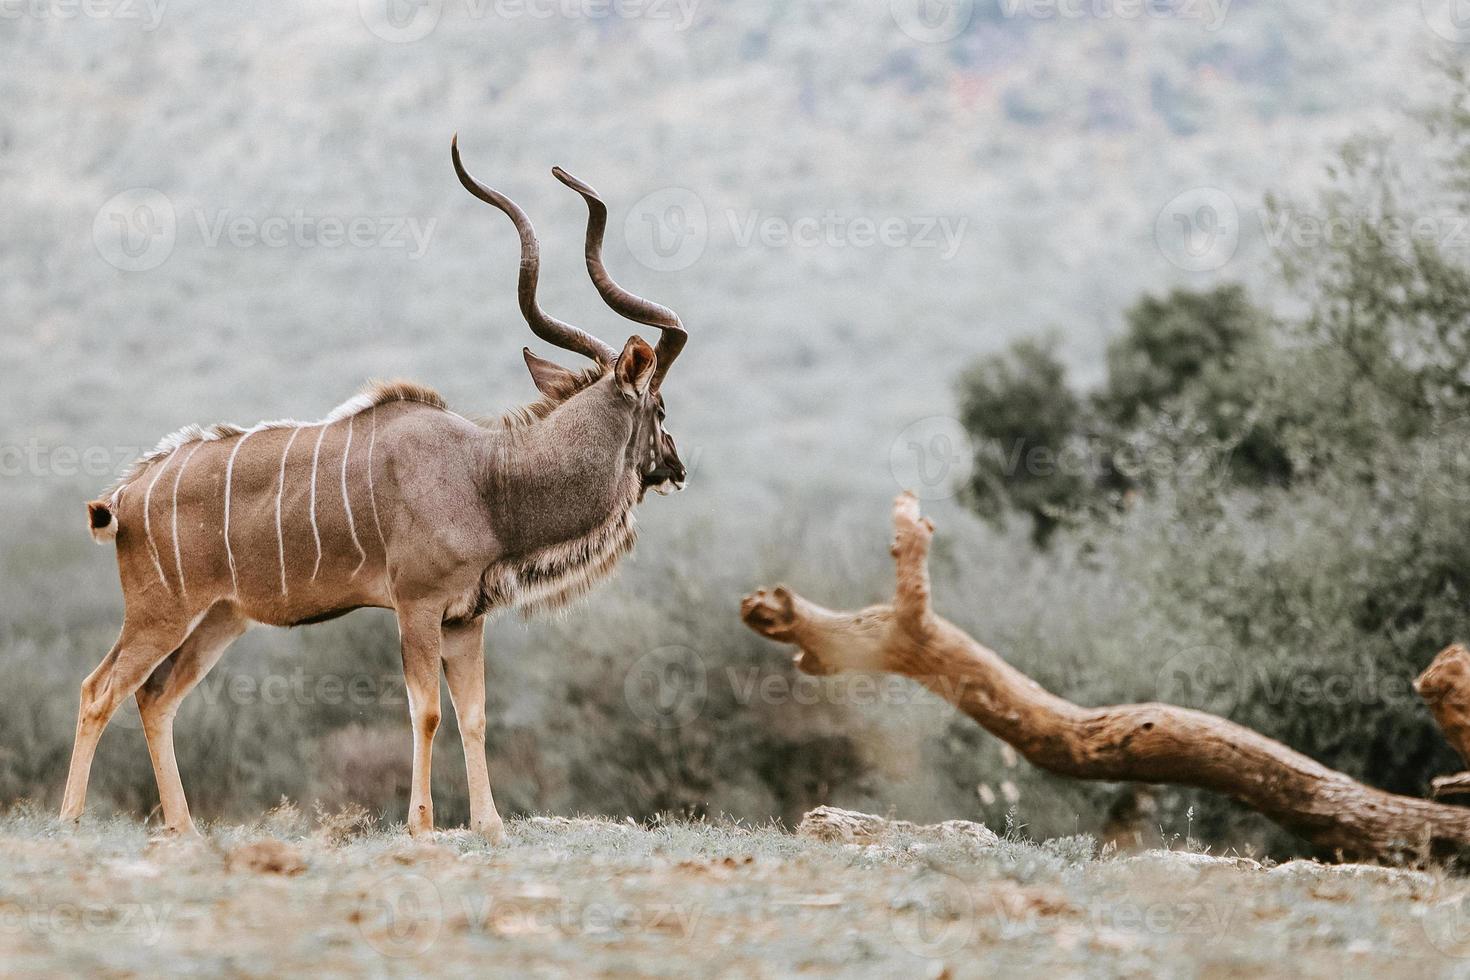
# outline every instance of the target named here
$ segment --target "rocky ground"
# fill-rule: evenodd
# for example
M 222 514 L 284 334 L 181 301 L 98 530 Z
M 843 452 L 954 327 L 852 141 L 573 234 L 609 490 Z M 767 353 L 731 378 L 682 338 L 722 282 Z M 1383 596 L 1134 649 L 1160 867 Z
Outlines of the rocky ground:
M 197 843 L 157 839 L 135 821 L 90 819 L 79 828 L 59 829 L 47 815 L 22 809 L 0 820 L 0 974 L 97 976 L 480 975 L 491 969 L 513 975 L 789 976 L 793 974 L 867 976 L 1470 976 L 1470 882 L 1438 871 L 1292 863 L 1277 866 L 1183 850 L 1099 855 L 1089 839 L 1035 843 L 996 837 L 973 823 L 923 828 L 841 815 L 809 821 L 798 833 L 707 822 L 639 826 L 594 819 L 536 818 L 509 821 L 509 844 L 497 850 L 460 831 L 418 841 L 350 813 L 309 818 L 286 805 L 252 826 L 212 826 Z

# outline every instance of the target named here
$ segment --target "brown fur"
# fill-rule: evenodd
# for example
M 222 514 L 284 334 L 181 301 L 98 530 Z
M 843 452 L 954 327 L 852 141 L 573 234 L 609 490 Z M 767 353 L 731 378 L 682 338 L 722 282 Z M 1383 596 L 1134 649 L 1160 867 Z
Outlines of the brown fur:
M 232 425 L 190 426 L 165 438 L 89 508 L 89 526 L 98 541 L 114 540 L 126 609 L 120 638 L 82 686 L 76 738 L 61 811 L 64 820 L 80 818 L 97 741 L 123 698 L 136 697 L 155 772 L 166 827 L 185 833 L 193 829 L 173 749 L 173 720 L 182 701 L 250 622 L 287 626 L 321 621 L 364 607 L 392 608 L 397 617 L 414 744 L 408 827 L 413 834 L 432 830 L 431 753 L 440 714 L 440 677 L 447 679 L 464 747 L 473 828 L 496 842 L 504 837 L 486 769 L 483 628 L 487 612 L 508 605 L 528 613 L 563 607 L 609 574 L 635 540 L 633 509 L 650 487 L 661 493 L 682 488 L 687 473 L 664 429 L 659 382 L 685 336 L 673 313 L 621 291 L 600 266 L 600 203 L 579 187 L 589 204 L 588 268 L 600 292 L 617 310 L 663 331 L 657 354 L 636 336 L 618 351 L 540 310 L 535 298 L 539 245 L 523 211 L 466 175 L 454 150 L 455 171 L 471 193 L 510 214 L 522 238 L 519 302 L 529 325 L 544 341 L 591 356 L 597 366 L 578 373 L 523 352 L 541 399 L 498 420 L 476 424 L 450 411 L 436 392 L 404 381 L 374 384 L 317 423 L 265 422 L 248 429 Z
M 372 381 L 362 394 L 367 398 L 370 406 L 380 406 L 397 401 L 417 403 L 440 409 L 447 410 L 449 406 L 438 392 L 426 386 L 405 379 L 391 379 Z
M 188 425 L 163 438 L 153 450 L 133 462 L 124 472 L 96 501 L 88 504 L 92 529 L 106 528 L 106 522 L 97 524 L 97 513 L 109 513 L 120 493 L 146 471 L 152 463 L 170 456 L 179 449 L 197 442 L 222 440 L 245 434 L 249 429 L 230 423 L 216 423 L 206 428 L 195 424 Z M 351 414 L 357 414 L 370 408 L 397 402 L 417 403 L 448 411 L 447 403 L 437 391 L 412 381 L 401 379 L 371 381 L 358 396 L 342 404 L 329 415 L 330 419 L 352 406 Z M 308 423 L 284 420 L 260 424 L 256 429 L 297 427 Z
M 89 524 L 98 539 L 115 538 L 127 613 L 119 644 L 86 682 L 64 814 L 80 813 L 92 750 L 119 697 L 138 692 L 170 828 L 191 826 L 170 751 L 172 715 L 181 700 L 250 621 L 282 626 L 316 623 L 361 607 L 390 607 L 398 613 L 416 735 L 414 830 L 432 825 L 423 775 L 437 714 L 437 660 L 459 649 L 451 687 L 468 746 L 467 764 L 479 768 L 483 672 L 466 665 L 483 655 L 473 644 L 489 612 L 510 607 L 527 616 L 565 608 L 611 574 L 636 541 L 635 509 L 651 473 L 669 459 L 682 480 L 676 454 L 650 452 L 660 439 L 649 358 L 643 357 L 621 374 L 601 366 L 538 380 L 543 394 L 535 403 L 480 425 L 451 412 L 436 392 L 404 382 L 376 384 L 317 423 L 267 422 L 248 429 L 232 425 L 183 428 L 134 465 L 106 498 L 89 505 Z M 492 838 L 500 833 L 486 779 L 475 775 L 473 822 Z

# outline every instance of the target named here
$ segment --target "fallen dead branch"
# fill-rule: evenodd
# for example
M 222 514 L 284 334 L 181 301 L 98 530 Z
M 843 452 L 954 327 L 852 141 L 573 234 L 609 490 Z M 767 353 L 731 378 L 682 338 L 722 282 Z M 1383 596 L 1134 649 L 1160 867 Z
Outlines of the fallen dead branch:
M 1460 644 L 1454 644 L 1441 651 L 1414 682 L 1415 690 L 1425 702 L 1446 739 L 1466 763 L 1470 761 L 1470 650 Z M 1435 798 L 1470 795 L 1470 771 L 1437 777 L 1431 781 L 1431 795 Z
M 1225 793 L 1315 844 L 1345 856 L 1397 862 L 1457 854 L 1470 845 L 1470 809 L 1388 793 L 1362 784 L 1248 728 L 1204 712 L 1156 703 L 1085 708 L 1052 694 L 932 610 L 927 562 L 933 527 L 909 493 L 895 500 L 893 555 L 898 571 L 893 601 L 852 612 L 828 610 L 781 586 L 759 590 L 742 601 L 742 618 L 751 629 L 773 640 L 796 645 L 795 664 L 806 673 L 887 672 L 909 677 L 942 696 L 1039 767 L 1062 775 L 1091 780 L 1179 784 Z
M 1434 777 L 1431 781 L 1431 796 L 1437 799 L 1445 797 L 1470 795 L 1470 772 L 1461 772 L 1456 774 Z

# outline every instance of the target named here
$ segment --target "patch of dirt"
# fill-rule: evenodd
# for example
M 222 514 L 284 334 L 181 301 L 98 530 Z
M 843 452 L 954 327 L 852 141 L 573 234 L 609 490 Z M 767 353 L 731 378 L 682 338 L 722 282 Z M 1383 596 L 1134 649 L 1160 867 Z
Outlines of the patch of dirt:
M 298 848 L 280 840 L 266 839 L 241 845 L 228 852 L 225 859 L 225 870 L 231 873 L 251 872 L 289 876 L 301 874 L 307 870 L 307 860 Z

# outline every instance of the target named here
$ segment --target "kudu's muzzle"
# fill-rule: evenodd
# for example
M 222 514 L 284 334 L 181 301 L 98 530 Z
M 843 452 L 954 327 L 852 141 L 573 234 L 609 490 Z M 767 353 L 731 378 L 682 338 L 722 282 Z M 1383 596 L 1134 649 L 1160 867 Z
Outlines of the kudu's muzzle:
M 687 470 L 678 455 L 673 439 L 666 433 L 661 433 L 659 459 L 654 469 L 645 476 L 645 486 L 660 494 L 664 495 L 684 489 L 687 481 Z

